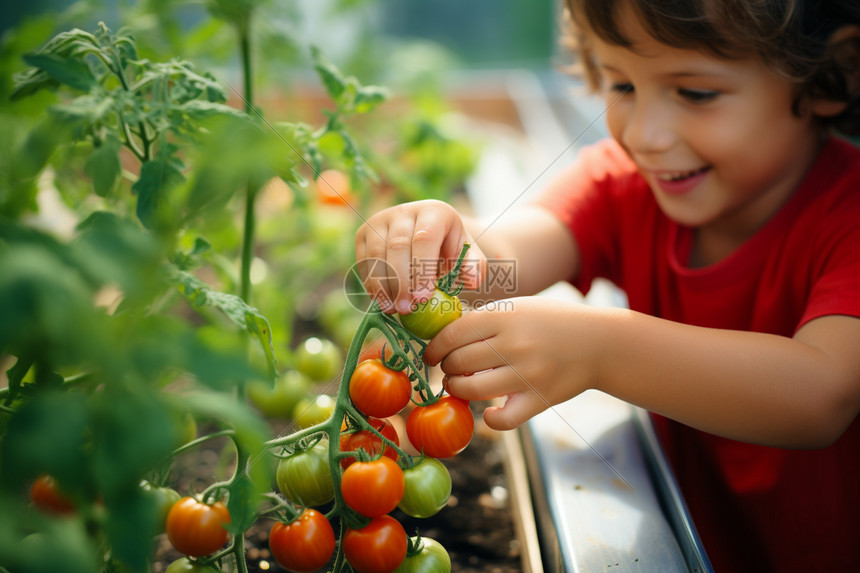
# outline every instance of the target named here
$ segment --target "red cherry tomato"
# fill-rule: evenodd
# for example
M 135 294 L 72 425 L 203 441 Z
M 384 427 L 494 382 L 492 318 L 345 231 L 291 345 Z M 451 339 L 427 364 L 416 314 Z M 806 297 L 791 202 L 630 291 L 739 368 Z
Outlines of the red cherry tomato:
M 383 448 L 383 443 L 381 439 L 367 429 L 341 434 L 339 443 L 341 452 L 357 451 L 360 447 L 372 457 L 380 454 L 393 460 L 397 459 L 398 455 L 395 449 L 387 445 Z M 393 425 L 389 421 L 370 417 L 366 420 L 383 436 L 395 444 L 400 445 L 399 437 Z M 341 465 L 344 470 L 355 461 L 355 457 L 346 457 L 341 459 Z
M 59 487 L 56 481 L 52 476 L 42 475 L 37 478 L 32 485 L 30 491 L 30 499 L 34 506 L 42 512 L 57 515 L 68 515 L 75 512 L 75 507 L 73 502 L 59 491 Z
M 168 538 L 173 546 L 181 553 L 194 557 L 200 557 L 213 553 L 227 542 L 230 533 L 223 526 L 230 523 L 230 515 L 224 503 L 219 502 L 209 505 L 202 503 L 191 497 L 184 497 L 174 504 L 168 513 L 166 527 Z
M 344 206 L 355 205 L 357 202 L 353 193 L 348 175 L 341 171 L 334 169 L 330 169 L 320 172 L 316 182 L 318 197 L 320 204 L 340 206 Z
M 407 536 L 403 527 L 397 520 L 387 514 L 372 519 L 366 527 L 359 529 L 347 529 L 343 537 L 342 544 L 345 557 L 357 573 L 389 573 L 395 570 L 404 560 L 407 550 Z
M 455 455 L 463 450 L 470 443 L 474 427 L 474 418 L 467 401 L 448 395 L 444 395 L 436 402 L 427 406 L 417 407 L 411 411 L 407 419 L 406 428 L 408 437 L 413 446 L 427 456 L 435 458 L 446 458 Z
M 409 403 L 412 392 L 412 385 L 406 372 L 393 370 L 385 366 L 381 359 L 371 359 L 363 361 L 357 365 L 350 379 L 349 386 L 349 392 L 350 398 L 358 410 L 367 415 L 379 418 L 386 418 L 394 415 L 401 411 Z
M 331 558 L 334 552 L 336 542 L 334 533 L 331 525 L 324 515 L 313 509 L 305 509 L 301 515 L 294 521 L 290 523 L 279 522 L 274 524 L 269 534 L 269 546 L 273 556 L 280 565 L 286 569 L 300 573 L 306 573 L 318 570 L 325 566 Z
M 367 462 L 358 461 L 350 465 L 343 473 L 341 481 L 341 492 L 345 503 L 360 514 L 369 517 L 378 517 L 386 514 L 395 509 L 400 502 L 404 494 L 405 482 L 403 472 L 396 462 L 384 456 Z

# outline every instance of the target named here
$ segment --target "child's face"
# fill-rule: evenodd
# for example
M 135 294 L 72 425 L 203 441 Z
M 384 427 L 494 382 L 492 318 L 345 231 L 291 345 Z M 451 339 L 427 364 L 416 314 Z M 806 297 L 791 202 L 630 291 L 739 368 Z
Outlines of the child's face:
M 734 234 L 742 241 L 764 223 L 792 193 L 815 158 L 820 142 L 820 134 L 809 113 L 799 117 L 791 111 L 795 93 L 791 84 L 764 67 L 757 59 L 723 60 L 699 52 L 668 47 L 647 35 L 629 11 L 619 21 L 627 37 L 633 40 L 633 49 L 608 44 L 595 38 L 593 45 L 608 109 L 606 115 L 609 131 L 637 164 L 665 214 L 682 224 Z

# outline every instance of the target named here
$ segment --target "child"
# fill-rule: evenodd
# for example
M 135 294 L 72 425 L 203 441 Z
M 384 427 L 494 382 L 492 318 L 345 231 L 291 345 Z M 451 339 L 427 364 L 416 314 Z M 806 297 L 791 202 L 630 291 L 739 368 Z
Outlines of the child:
M 650 410 L 716 572 L 860 571 L 860 296 L 860 151 L 833 133 L 860 133 L 860 7 L 855 0 L 786 0 L 779 2 L 696 0 L 568 0 L 572 29 L 588 79 L 605 96 L 610 139 L 581 151 L 576 162 L 530 205 L 514 205 L 503 220 L 481 222 L 462 217 L 449 205 L 431 201 L 394 206 L 369 218 L 356 235 L 356 258 L 383 258 L 404 278 L 417 261 L 454 258 L 467 240 L 478 271 L 466 276 L 466 288 L 477 289 L 490 259 L 517 260 L 517 297 L 509 304 L 477 308 L 445 328 L 428 345 L 424 359 L 445 371 L 449 393 L 472 401 L 507 396 L 504 407 L 487 407 L 483 417 L 491 427 L 511 430 L 545 409 L 593 388 Z M 627 293 L 630 309 L 602 309 L 528 296 L 564 279 L 586 292 L 595 277 L 609 278 Z M 401 284 L 366 277 L 366 286 L 389 312 L 407 313 L 412 305 L 429 297 L 428 277 L 416 275 Z

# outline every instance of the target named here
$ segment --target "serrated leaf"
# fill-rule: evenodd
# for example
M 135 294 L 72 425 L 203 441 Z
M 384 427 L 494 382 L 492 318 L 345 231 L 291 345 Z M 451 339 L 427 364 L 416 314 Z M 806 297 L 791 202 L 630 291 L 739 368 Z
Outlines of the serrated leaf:
M 84 168 L 85 172 L 93 181 L 94 192 L 101 197 L 107 197 L 114 186 L 121 172 L 121 164 L 119 156 L 120 144 L 117 138 L 110 136 L 89 157 Z
M 97 84 L 96 80 L 86 62 L 50 54 L 29 54 L 22 57 L 28 65 L 42 70 L 53 79 L 74 89 L 87 92 Z

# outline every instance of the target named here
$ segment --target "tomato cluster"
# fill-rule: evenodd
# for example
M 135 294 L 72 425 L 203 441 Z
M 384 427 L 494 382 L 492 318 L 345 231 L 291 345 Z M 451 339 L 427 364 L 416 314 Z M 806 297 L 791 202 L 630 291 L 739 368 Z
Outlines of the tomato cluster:
M 431 539 L 409 538 L 403 527 L 390 513 L 396 509 L 411 517 L 424 518 L 434 515 L 446 505 L 452 490 L 451 477 L 445 465 L 437 459 L 455 455 L 469 445 L 475 422 L 467 402 L 450 396 L 430 396 L 421 390 L 403 354 L 397 359 L 383 351 L 363 353 L 348 379 L 349 407 L 341 424 L 336 450 L 327 437 L 296 443 L 278 463 L 276 484 L 289 503 L 300 509 L 297 517 L 276 522 L 270 533 L 270 550 L 282 568 L 302 573 L 317 570 L 329 564 L 336 548 L 332 527 L 326 516 L 313 508 L 334 502 L 330 517 L 336 514 L 347 518 L 340 549 L 351 568 L 358 573 L 386 573 L 417 570 L 450 571 L 450 559 L 442 546 Z M 422 454 L 414 458 L 400 449 L 400 439 L 390 418 L 405 412 L 414 398 L 416 403 L 407 416 L 406 428 L 408 440 Z

